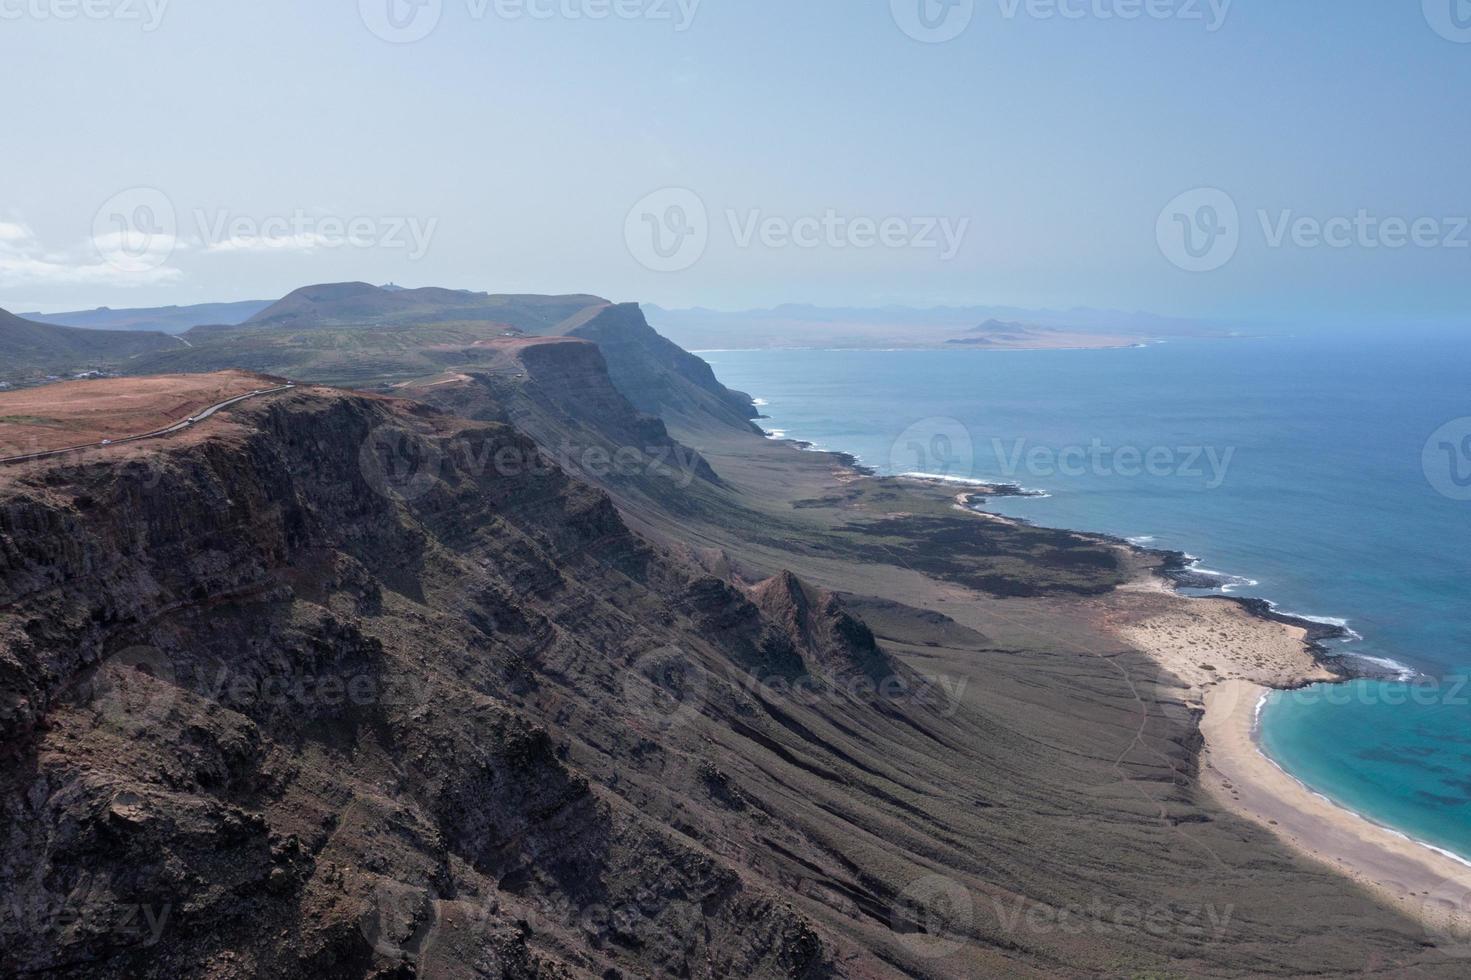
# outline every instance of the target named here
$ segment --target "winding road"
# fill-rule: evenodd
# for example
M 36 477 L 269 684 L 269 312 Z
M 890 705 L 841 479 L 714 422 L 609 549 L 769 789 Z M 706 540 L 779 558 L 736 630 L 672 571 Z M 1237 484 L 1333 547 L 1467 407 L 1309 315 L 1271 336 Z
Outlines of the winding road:
M 8 457 L 0 457 L 0 465 L 33 461 L 102 447 L 126 444 L 164 436 L 183 430 L 206 420 L 222 410 L 249 399 L 292 389 L 297 385 L 289 383 L 275 388 L 261 389 L 217 403 L 172 425 L 145 433 L 100 441 L 72 447 Z

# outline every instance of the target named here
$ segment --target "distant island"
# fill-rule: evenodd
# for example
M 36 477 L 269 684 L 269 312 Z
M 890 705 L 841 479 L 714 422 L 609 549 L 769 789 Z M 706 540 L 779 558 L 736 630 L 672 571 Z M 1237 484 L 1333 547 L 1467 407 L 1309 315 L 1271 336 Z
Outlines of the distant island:
M 1228 336 L 1230 331 L 1220 326 L 1150 314 L 1078 308 L 1064 311 L 982 306 L 919 308 L 892 306 L 872 308 L 833 308 L 788 303 L 774 308 L 731 312 L 706 309 L 670 309 L 649 305 L 644 307 L 652 325 L 688 350 L 811 348 L 840 349 L 1090 349 L 1128 347 L 1163 338 Z

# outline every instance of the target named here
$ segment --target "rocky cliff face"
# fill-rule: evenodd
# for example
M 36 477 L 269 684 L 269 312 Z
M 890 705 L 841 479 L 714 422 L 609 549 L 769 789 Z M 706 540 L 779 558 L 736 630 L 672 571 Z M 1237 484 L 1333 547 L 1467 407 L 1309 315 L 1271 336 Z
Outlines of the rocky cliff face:
M 321 389 L 302 389 L 236 408 L 188 436 L 7 470 L 0 485 L 0 880 L 0 972 L 100 976 L 846 976 L 854 939 L 834 926 L 856 913 L 885 931 L 895 893 L 828 844 L 833 813 L 894 807 L 893 773 L 853 754 L 939 736 L 947 705 L 922 699 L 897 710 L 875 693 L 878 673 L 912 693 L 922 682 L 893 664 L 837 599 L 786 575 L 752 589 L 662 556 L 629 530 L 605 494 L 565 474 L 526 436 L 502 423 L 459 420 L 421 405 Z M 794 879 L 851 896 L 829 920 L 790 904 Z M 605 422 L 656 438 L 662 430 L 608 402 Z M 781 802 L 811 779 L 825 804 Z M 582 364 L 577 356 L 527 366 L 556 373 Z
M 732 618 L 728 637 L 702 632 L 701 577 L 663 559 L 629 531 L 605 495 L 547 465 L 529 440 L 506 426 L 464 422 L 400 403 L 314 388 L 220 417 L 204 439 L 156 442 L 147 454 L 108 454 L 64 474 L 40 464 L 7 472 L 0 493 L 0 822 L 0 892 L 5 898 L 0 974 L 37 971 L 94 976 L 700 976 L 818 977 L 833 972 L 833 941 L 753 874 L 714 851 L 719 760 L 702 731 L 727 716 L 760 730 L 742 688 L 746 648 L 784 630 L 737 590 L 721 597 Z M 784 667 L 801 671 L 806 639 L 787 638 Z
M 637 304 L 616 304 L 602 309 L 584 323 L 569 326 L 569 335 L 592 341 L 602 349 L 613 381 L 640 411 L 661 417 L 675 427 L 700 431 L 716 424 L 752 432 L 751 420 L 758 416 L 750 396 L 722 386 L 707 363 L 658 334 L 651 328 Z
M 563 337 L 508 341 L 501 345 L 500 357 L 484 368 L 468 369 L 462 380 L 405 390 L 405 394 L 469 419 L 506 421 L 533 438 L 560 469 L 610 492 L 626 515 L 684 515 L 720 496 L 723 481 L 702 455 L 674 438 L 661 418 L 639 411 L 614 382 L 600 347 L 585 340 Z

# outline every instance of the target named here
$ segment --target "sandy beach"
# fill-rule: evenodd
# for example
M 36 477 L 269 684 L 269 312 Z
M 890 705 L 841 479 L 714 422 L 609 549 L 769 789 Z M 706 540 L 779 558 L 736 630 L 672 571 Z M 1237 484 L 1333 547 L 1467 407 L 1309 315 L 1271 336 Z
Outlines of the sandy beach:
M 1471 949 L 1471 866 L 1361 817 L 1314 793 L 1263 755 L 1255 739 L 1257 708 L 1269 689 L 1246 681 L 1231 681 L 1207 694 L 1202 730 L 1206 743 L 1202 775 L 1208 789 L 1235 811 L 1258 821 L 1299 852 L 1330 866 L 1375 892 L 1392 906 L 1425 922 L 1432 939 L 1441 945 L 1451 943 Z
M 1228 808 L 1262 825 L 1300 854 L 1328 866 L 1370 890 L 1389 905 L 1424 922 L 1430 942 L 1471 952 L 1471 866 L 1357 815 L 1308 789 L 1265 756 L 1256 741 L 1257 707 L 1272 690 L 1337 679 L 1314 660 L 1305 642 L 1306 630 L 1257 618 L 1235 603 L 1175 596 L 1165 583 L 1153 577 L 1129 589 L 1135 597 L 1125 600 L 1125 620 L 1114 624 L 1116 631 L 1182 680 L 1186 702 L 1204 708 L 1201 730 L 1205 741 L 1201 772 L 1203 786 Z

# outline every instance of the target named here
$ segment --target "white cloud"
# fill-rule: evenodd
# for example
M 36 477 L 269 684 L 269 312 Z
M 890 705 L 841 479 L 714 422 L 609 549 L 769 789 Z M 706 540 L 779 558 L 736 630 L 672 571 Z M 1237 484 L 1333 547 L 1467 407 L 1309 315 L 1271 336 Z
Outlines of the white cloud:
M 150 285 L 177 280 L 182 276 L 182 271 L 148 257 L 169 254 L 179 243 L 172 240 L 153 242 L 142 260 L 129 261 L 122 246 L 127 243 L 101 241 L 62 252 L 48 250 L 28 225 L 17 222 L 0 222 L 0 288 L 54 285 L 101 285 L 123 287 Z M 115 257 L 113 261 L 99 260 L 99 253 Z
M 334 248 L 342 243 L 326 235 L 305 232 L 297 234 L 275 236 L 265 235 L 251 235 L 237 236 L 207 244 L 206 251 L 210 253 L 247 252 L 313 252 L 322 248 Z
M 33 239 L 34 235 L 27 226 L 17 223 L 0 221 L 0 243 L 20 242 Z

